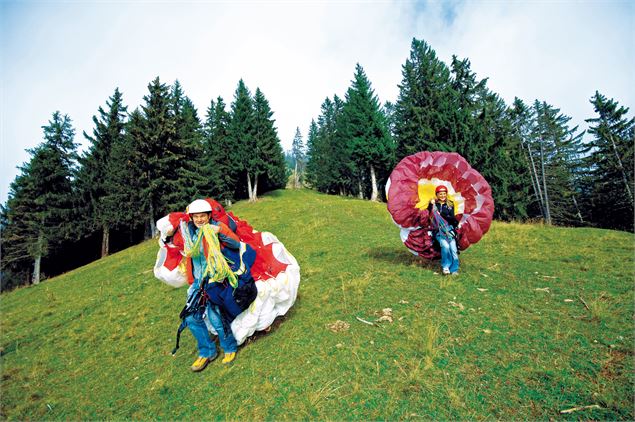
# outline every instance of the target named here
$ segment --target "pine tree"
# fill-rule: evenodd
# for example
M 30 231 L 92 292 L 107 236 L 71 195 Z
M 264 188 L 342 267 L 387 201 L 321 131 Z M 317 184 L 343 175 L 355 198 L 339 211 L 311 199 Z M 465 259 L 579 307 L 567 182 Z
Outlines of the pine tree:
M 85 131 L 83 136 L 91 143 L 88 151 L 80 160 L 81 166 L 77 180 L 81 196 L 84 200 L 77 205 L 82 209 L 83 218 L 87 220 L 87 232 L 101 230 L 102 234 L 101 255 L 103 257 L 109 254 L 109 237 L 112 224 L 119 205 L 106 200 L 119 183 L 109 172 L 112 149 L 114 145 L 123 143 L 126 108 L 120 91 L 116 88 L 114 93 L 106 103 L 108 109 L 107 113 L 101 106 L 98 110 L 99 117 L 93 116 L 94 125 L 93 136 L 89 136 Z
M 262 183 L 265 187 L 264 191 L 277 188 L 282 187 L 286 184 L 286 167 L 284 161 L 284 154 L 277 134 L 277 130 L 274 125 L 273 112 L 270 107 L 268 101 L 260 89 L 257 88 L 253 99 L 254 121 L 253 131 L 255 143 L 255 148 L 249 156 L 248 163 L 248 173 L 252 175 L 253 183 L 250 200 L 255 201 L 257 196 L 259 181 L 262 177 Z
M 593 222 L 603 227 L 634 231 L 634 221 L 635 165 L 634 159 L 635 131 L 635 117 L 627 118 L 629 109 L 619 105 L 617 101 L 608 99 L 597 91 L 590 101 L 594 108 L 597 117 L 585 120 L 590 124 L 589 133 L 593 135 L 591 146 L 592 150 L 588 160 L 591 174 L 590 201 Z
M 3 256 L 3 267 L 19 261 L 27 256 L 31 258 L 33 263 L 32 283 L 36 284 L 40 282 L 42 258 L 46 256 L 74 233 L 73 226 L 75 219 L 72 181 L 74 177 L 77 157 L 74 133 L 70 118 L 56 110 L 47 126 L 43 126 L 44 142 L 29 151 L 31 160 L 20 168 L 21 173 L 12 184 L 5 214 L 6 228 L 3 232 L 6 242 L 7 256 Z
M 301 133 L 299 127 L 297 127 L 296 132 L 294 138 L 292 142 L 292 155 L 294 170 L 294 188 L 298 189 L 301 185 L 301 175 L 303 171 L 305 157 L 303 141 Z
M 376 201 L 379 197 L 377 173 L 387 174 L 394 161 L 393 144 L 388 132 L 387 124 L 381 111 L 380 104 L 362 67 L 357 63 L 355 74 L 351 86 L 347 91 L 341 117 L 337 126 L 338 131 L 337 138 L 339 142 L 350 144 L 351 158 L 357 171 L 357 183 L 359 196 L 364 197 L 363 184 L 370 184 L 371 192 L 371 200 Z
M 526 208 L 526 216 L 533 216 L 537 215 L 544 216 L 545 205 L 538 170 L 536 158 L 536 151 L 533 150 L 532 133 L 534 122 L 534 115 L 533 108 L 529 107 L 520 98 L 515 98 L 514 102 L 508 110 L 508 115 L 510 119 L 512 127 L 512 136 L 520 147 L 522 154 L 522 162 L 525 169 L 521 172 L 528 175 L 525 177 L 530 179 L 533 195 L 525 198 Z M 523 217 L 522 214 L 516 217 Z
M 474 144 L 469 150 L 468 160 L 472 166 L 477 169 L 490 184 L 495 204 L 494 218 L 508 220 L 527 217 L 527 205 L 529 193 L 529 180 L 526 166 L 523 161 L 521 145 L 513 134 L 512 122 L 507 111 L 504 101 L 497 95 L 487 90 L 482 93 L 482 99 L 478 101 L 480 108 L 476 117 L 476 122 L 472 130 L 472 137 Z
M 584 169 L 583 157 L 587 151 L 581 140 L 583 133 L 577 133 L 577 126 L 569 129 L 568 122 L 572 119 L 560 113 L 561 111 L 544 102 L 536 100 L 533 107 L 535 115 L 535 122 L 532 132 L 532 143 L 537 156 L 539 183 L 542 189 L 544 209 L 544 219 L 547 224 L 584 224 L 584 219 L 578 201 L 580 194 L 579 177 Z
M 160 82 L 158 77 L 148 85 L 149 94 L 144 97 L 145 103 L 142 107 L 144 118 L 143 130 L 139 139 L 136 139 L 139 155 L 142 178 L 140 182 L 142 189 L 143 207 L 146 217 L 148 232 L 153 238 L 156 234 L 155 220 L 160 216 L 174 209 L 183 209 L 185 205 L 182 192 L 183 186 L 175 173 L 185 158 L 182 146 L 177 139 L 175 123 L 170 106 L 171 95 L 168 87 Z
M 230 120 L 228 131 L 229 137 L 229 141 L 227 146 L 231 152 L 233 169 L 232 174 L 232 179 L 237 181 L 234 196 L 237 199 L 244 198 L 246 193 L 248 198 L 252 198 L 252 184 L 251 175 L 248 174 L 249 156 L 255 152 L 254 119 L 255 120 L 251 95 L 243 80 L 241 78 L 234 95 L 234 100 L 231 105 Z M 247 182 L 243 186 L 241 181 Z M 243 189 L 247 186 L 247 192 Z
M 145 136 L 145 118 L 139 109 L 135 109 L 129 116 L 124 127 L 124 135 L 120 142 L 115 143 L 112 147 L 111 154 L 107 169 L 108 180 L 111 187 L 104 199 L 105 205 L 111 212 L 110 226 L 120 228 L 131 236 L 139 226 L 143 226 L 147 218 L 147 212 L 144 206 L 147 202 L 143 195 L 147 192 L 146 177 L 145 173 L 148 169 L 142 143 Z
M 410 57 L 402 67 L 403 80 L 399 86 L 400 90 L 399 96 L 395 106 L 395 127 L 396 157 L 397 161 L 407 156 L 423 150 L 436 151 L 452 151 L 449 143 L 452 138 L 451 133 L 453 91 L 448 67 L 438 59 L 433 49 L 424 41 L 413 39 L 411 47 Z
M 170 109 L 174 120 L 175 134 L 175 143 L 181 155 L 180 161 L 176 169 L 176 178 L 181 187 L 179 191 L 178 203 L 184 205 L 190 202 L 193 197 L 200 195 L 202 185 L 205 184 L 206 175 L 201 171 L 206 157 L 202 154 L 203 148 L 203 141 L 202 126 L 196 109 L 193 103 L 184 93 L 177 79 L 172 87 L 170 103 Z
M 204 161 L 202 168 L 205 175 L 205 182 L 201 189 L 203 196 L 211 196 L 220 201 L 224 201 L 229 205 L 233 199 L 236 181 L 232 178 L 233 173 L 231 140 L 229 134 L 230 115 L 227 111 L 223 98 L 219 96 L 215 102 L 212 100 L 208 109 L 203 131 L 204 135 Z
M 307 181 L 320 192 L 343 195 L 349 192 L 352 181 L 352 162 L 350 158 L 350 149 L 348 144 L 344 142 L 339 142 L 336 136 L 338 119 L 342 113 L 343 103 L 336 94 L 333 99 L 326 98 L 321 107 L 321 114 L 318 118 L 317 129 L 309 144 L 309 154 L 310 159 L 307 165 Z

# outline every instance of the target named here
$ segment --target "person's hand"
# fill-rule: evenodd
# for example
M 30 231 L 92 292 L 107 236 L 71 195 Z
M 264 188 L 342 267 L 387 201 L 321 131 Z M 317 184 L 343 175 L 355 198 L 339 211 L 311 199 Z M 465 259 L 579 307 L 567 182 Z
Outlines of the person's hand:
M 430 200 L 430 204 L 434 205 L 435 203 L 435 199 L 434 198 Z
M 212 224 L 211 225 L 211 226 L 214 232 L 217 234 L 220 232 L 220 226 Z

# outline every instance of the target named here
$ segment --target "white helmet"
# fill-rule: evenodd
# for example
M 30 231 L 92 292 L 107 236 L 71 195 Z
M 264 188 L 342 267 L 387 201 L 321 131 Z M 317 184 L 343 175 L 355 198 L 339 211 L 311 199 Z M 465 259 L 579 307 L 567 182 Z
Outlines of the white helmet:
M 186 213 L 190 214 L 199 213 L 212 212 L 212 208 L 210 204 L 206 201 L 202 199 L 197 199 L 190 203 L 186 210 Z

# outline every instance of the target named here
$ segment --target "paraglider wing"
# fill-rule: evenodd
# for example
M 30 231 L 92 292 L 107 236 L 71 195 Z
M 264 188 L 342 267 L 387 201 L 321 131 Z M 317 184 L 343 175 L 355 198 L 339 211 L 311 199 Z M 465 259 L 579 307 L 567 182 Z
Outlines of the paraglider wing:
M 457 153 L 435 152 L 424 151 L 403 158 L 390 175 L 386 188 L 388 203 L 387 207 L 396 225 L 400 227 L 402 240 L 408 249 L 415 254 L 427 259 L 439 257 L 439 252 L 433 246 L 433 227 L 427 205 L 435 196 L 435 186 L 444 185 L 448 191 L 448 198 L 454 205 L 454 214 L 459 222 L 457 242 L 459 249 L 465 250 L 471 245 L 479 241 L 489 229 L 494 211 L 494 204 L 489 183 Z
M 256 282 L 258 294 L 253 303 L 232 321 L 231 327 L 238 344 L 242 344 L 246 339 L 256 331 L 263 330 L 270 326 L 276 317 L 285 314 L 295 302 L 300 280 L 300 268 L 295 258 L 289 253 L 281 242 L 272 233 L 255 231 L 252 226 L 232 213 L 227 213 L 220 203 L 210 198 L 205 200 L 212 206 L 212 219 L 224 223 L 237 234 L 240 240 L 253 248 L 257 254 L 251 269 L 252 276 Z M 180 233 L 180 224 L 190 221 L 186 213 L 172 213 L 156 222 L 161 235 L 159 241 L 160 248 L 157 257 L 154 273 L 157 278 L 170 286 L 179 287 L 187 284 L 187 260 L 183 260 L 183 239 Z M 208 325 L 209 330 L 216 334 L 212 326 Z

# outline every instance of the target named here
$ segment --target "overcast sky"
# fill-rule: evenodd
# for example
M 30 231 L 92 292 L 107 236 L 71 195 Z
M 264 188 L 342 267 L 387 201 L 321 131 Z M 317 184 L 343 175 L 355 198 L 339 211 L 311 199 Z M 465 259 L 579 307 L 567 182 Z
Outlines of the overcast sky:
M 0 203 L 6 203 L 9 186 L 18 173 L 17 167 L 30 158 L 25 150 L 42 142 L 42 129 L 56 109 L 71 117 L 81 149 L 87 145 L 82 131 L 92 134 L 92 117 L 118 86 L 130 111 L 142 103 L 149 82 L 157 76 L 169 85 L 178 79 L 203 118 L 211 100 L 221 95 L 229 106 L 239 79 L 243 79 L 253 94 L 258 86 L 269 100 L 284 149 L 289 150 L 297 126 L 305 139 L 310 121 L 318 117 L 323 100 L 336 94 L 342 98 L 353 76 L 356 62 L 362 65 L 382 103 L 397 99 L 402 67 L 408 57 L 413 37 L 427 41 L 447 65 L 453 54 L 470 60 L 478 78 L 489 78 L 488 86 L 510 104 L 516 96 L 531 104 L 536 99 L 547 101 L 572 118 L 571 124 L 586 129 L 585 119 L 594 116 L 589 100 L 596 90 L 635 111 L 635 91 L 633 80 L 635 65 L 635 1 L 323 1 L 164 1 L 0 1 L 1 85 Z

